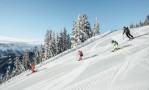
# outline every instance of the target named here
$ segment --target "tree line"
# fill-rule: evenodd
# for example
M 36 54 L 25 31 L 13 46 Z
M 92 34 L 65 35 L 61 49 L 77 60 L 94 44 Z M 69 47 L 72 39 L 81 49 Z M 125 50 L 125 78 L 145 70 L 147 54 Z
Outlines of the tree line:
M 138 22 L 140 23 L 134 24 L 130 24 L 129 28 L 135 28 L 144 26 L 149 25 L 149 14 L 142 23 L 142 21 Z

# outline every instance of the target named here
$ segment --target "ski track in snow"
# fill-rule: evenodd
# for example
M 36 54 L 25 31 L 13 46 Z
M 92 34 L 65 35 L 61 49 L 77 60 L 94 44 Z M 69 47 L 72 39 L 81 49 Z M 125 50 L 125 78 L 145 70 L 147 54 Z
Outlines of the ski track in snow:
M 109 69 L 107 69 L 107 70 L 96 75 L 91 77 L 91 78 L 85 80 L 78 83 L 74 85 L 64 89 L 65 90 L 91 90 L 93 86 L 94 87 L 97 87 L 104 88 L 105 85 L 110 84 L 109 80 L 110 82 L 111 80 L 115 74 L 115 73 L 120 66 L 121 65 L 118 65 L 113 67 Z M 108 87 L 107 85 L 106 89 Z

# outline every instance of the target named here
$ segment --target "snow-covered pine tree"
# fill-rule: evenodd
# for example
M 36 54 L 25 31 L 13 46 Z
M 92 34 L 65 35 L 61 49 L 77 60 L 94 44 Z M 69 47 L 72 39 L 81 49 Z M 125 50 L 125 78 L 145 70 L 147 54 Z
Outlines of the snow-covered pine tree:
M 40 54 L 40 50 L 38 49 L 36 49 L 35 54 L 35 58 L 34 56 L 36 64 L 39 64 L 41 61 Z
M 90 22 L 89 24 L 88 18 L 86 14 L 84 14 L 82 15 L 81 24 L 81 28 L 83 31 L 84 32 L 87 34 L 87 38 L 86 41 L 89 37 L 90 39 L 93 35 L 93 31 L 92 33 Z
M 81 25 L 82 17 L 80 16 L 79 15 L 76 23 L 75 33 L 76 31 L 75 40 L 76 38 L 75 42 L 76 40 L 76 45 L 78 45 L 85 41 L 86 40 L 88 39 L 84 38 L 84 36 L 86 36 L 87 37 L 86 33 L 84 32 L 83 31 L 81 27 L 82 23 Z M 85 35 L 84 35 L 84 34 L 85 34 Z
M 77 28 L 76 30 L 77 26 L 76 23 L 78 22 L 74 21 L 73 24 L 72 34 L 71 41 L 71 47 L 75 47 L 77 44 L 77 38 L 76 40 L 77 34 Z
M 51 48 L 52 56 L 51 57 L 55 56 L 56 54 L 56 41 L 55 32 L 53 32 L 52 35 Z
M 136 27 L 139 27 L 138 23 L 137 25 L 136 23 Z
M 2 82 L 5 82 L 10 79 L 9 71 L 8 68 L 7 68 L 5 76 L 2 78 Z
M 44 54 L 45 52 L 43 45 L 42 44 L 39 50 L 40 54 L 39 52 L 40 60 L 41 60 L 40 63 L 45 60 Z
M 45 59 L 44 56 L 44 48 L 41 44 L 40 48 L 39 46 L 34 53 L 36 54 L 34 56 L 35 64 L 39 64 Z
M 4 83 L 3 82 L 2 75 L 1 73 L 0 80 L 0 84 Z
M 60 44 L 60 37 L 58 33 L 57 32 L 56 41 L 56 54 L 59 54 L 60 52 L 60 46 L 59 48 Z
M 15 59 L 14 64 L 15 68 L 13 72 L 12 71 L 12 76 L 18 75 L 19 74 L 24 71 L 25 71 L 25 69 L 23 65 L 21 64 L 19 56 L 18 55 Z
M 100 34 L 99 29 L 99 21 L 97 17 L 96 19 L 96 23 L 94 25 L 93 32 L 93 36 L 99 35 Z
M 75 47 L 75 46 L 80 44 L 85 41 L 90 37 L 88 35 L 85 31 L 88 29 L 85 29 L 85 24 L 82 23 L 82 17 L 80 16 L 79 15 L 77 21 L 74 21 L 72 33 L 73 37 L 72 35 L 71 42 L 72 43 L 71 47 Z
M 78 18 L 75 22 L 74 20 L 72 32 L 71 44 L 71 47 L 76 47 L 74 46 L 78 45 L 83 42 L 87 40 L 87 39 L 92 37 L 93 35 L 93 31 L 91 30 L 91 26 L 89 22 L 88 23 L 87 15 L 85 14 L 81 15 L 83 16 L 78 16 Z
M 143 25 L 143 24 L 140 20 L 139 27 L 142 27 Z
M 11 74 L 11 78 L 15 76 L 16 76 L 16 68 L 13 68 Z
M 67 32 L 65 27 L 63 31 L 63 37 L 62 35 L 63 41 L 63 51 L 66 51 L 68 47 L 67 46 Z
M 64 51 L 64 45 L 63 41 L 64 43 L 63 39 L 64 35 L 63 37 L 63 31 L 60 32 L 60 36 L 59 40 L 60 38 L 58 45 L 60 53 Z
M 0 82 L 1 83 L 8 81 L 10 79 L 11 79 L 12 76 L 10 75 L 12 74 L 11 67 L 10 65 L 9 65 L 5 68 L 6 72 L 2 78 Z
M 67 32 L 65 27 L 64 30 L 60 32 L 60 34 L 57 33 L 56 42 L 56 50 L 57 54 L 58 54 L 66 50 L 67 50 L 68 46 L 67 48 L 68 45 L 67 42 Z M 69 45 L 69 47 L 70 47 L 70 46 Z
M 149 14 L 147 17 L 147 25 L 149 25 Z
M 48 59 L 56 55 L 56 46 L 55 33 L 51 31 L 53 30 L 48 30 L 45 37 L 45 59 Z
M 68 33 L 67 35 L 67 31 L 65 27 L 64 29 L 60 34 L 60 42 L 61 40 L 60 44 L 61 42 L 61 47 L 62 49 L 61 50 L 62 52 L 65 51 L 71 47 L 70 37 Z
M 148 15 L 145 20 L 144 23 L 144 25 L 149 25 L 149 15 Z
M 70 36 L 71 35 L 67 34 L 67 44 L 66 45 L 67 49 L 70 49 L 71 47 L 71 41 Z
M 131 22 L 130 28 L 134 28 L 134 26 Z
M 29 57 L 29 52 L 30 51 L 26 50 L 23 55 L 23 58 L 22 63 L 25 69 L 26 70 L 30 68 Z
M 45 58 L 46 60 L 50 58 L 51 56 L 50 46 L 52 38 L 52 30 L 47 30 L 45 37 L 44 43 L 45 49 Z

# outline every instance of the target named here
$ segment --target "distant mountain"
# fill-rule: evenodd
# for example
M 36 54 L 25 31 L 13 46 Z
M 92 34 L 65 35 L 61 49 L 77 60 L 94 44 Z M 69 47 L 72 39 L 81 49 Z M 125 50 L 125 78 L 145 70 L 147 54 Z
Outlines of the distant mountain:
M 40 47 L 38 46 L 42 45 L 42 41 L 38 40 L 33 40 L 33 39 L 31 40 L 23 39 L 11 38 L 13 37 L 0 36 L 0 73 L 5 73 L 3 72 L 7 70 L 4 69 L 11 65 L 13 65 L 13 62 L 16 56 L 22 56 L 25 50 L 33 51 L 37 48 L 35 47 Z
M 0 61 L 1 59 L 1 58 L 6 57 L 7 57 L 8 53 L 12 53 L 16 55 L 22 54 L 23 51 L 28 50 L 33 51 L 36 46 L 38 47 L 39 46 L 43 43 L 42 41 L 33 39 L 28 40 L 26 39 L 20 39 L 11 37 L 1 36 L 0 37 Z
M 24 44 L 35 45 L 39 45 L 43 44 L 43 41 L 36 39 L 23 39 L 11 37 L 4 36 L 0 36 L 0 43 L 11 43 L 15 44 L 13 43 L 18 44 Z

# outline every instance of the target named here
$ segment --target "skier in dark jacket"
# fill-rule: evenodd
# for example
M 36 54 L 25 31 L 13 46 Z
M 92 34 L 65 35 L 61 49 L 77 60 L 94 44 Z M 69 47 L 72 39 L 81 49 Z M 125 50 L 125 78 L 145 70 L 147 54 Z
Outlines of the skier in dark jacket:
M 124 26 L 123 30 L 124 28 L 123 34 L 127 34 L 126 35 L 130 40 L 135 38 L 130 34 L 130 32 L 129 28 Z

